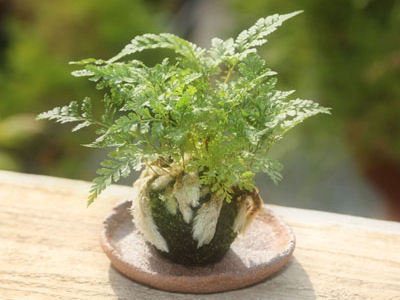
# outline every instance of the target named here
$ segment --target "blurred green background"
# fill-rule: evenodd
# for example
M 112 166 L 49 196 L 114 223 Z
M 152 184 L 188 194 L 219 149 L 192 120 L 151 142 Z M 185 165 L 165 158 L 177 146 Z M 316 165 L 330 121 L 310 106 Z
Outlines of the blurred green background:
M 89 96 L 96 100 L 96 91 L 91 83 L 69 76 L 73 69 L 67 62 L 89 57 L 108 58 L 114 55 L 136 35 L 148 32 L 173 32 L 206 47 L 212 37 L 228 38 L 253 24 L 258 18 L 277 13 L 286 13 L 302 9 L 304 13 L 289 21 L 269 38 L 269 43 L 260 50 L 272 69 L 279 72 L 280 89 L 296 89 L 296 97 L 314 100 L 333 109 L 333 115 L 312 118 L 289 134 L 271 153 L 285 164 L 283 181 L 276 187 L 264 176 L 257 177 L 257 183 L 266 202 L 290 206 L 318 209 L 364 216 L 400 220 L 400 1 L 392 0 L 254 0 L 250 1 L 228 0 L 223 1 L 201 0 L 146 0 L 83 1 L 73 0 L 0 0 L 0 169 L 80 179 L 91 180 L 104 153 L 78 146 L 92 140 L 94 134 L 89 131 L 70 134 L 70 127 L 34 121 L 34 116 L 39 112 Z M 160 61 L 160 52 L 145 52 L 136 56 L 149 64 Z

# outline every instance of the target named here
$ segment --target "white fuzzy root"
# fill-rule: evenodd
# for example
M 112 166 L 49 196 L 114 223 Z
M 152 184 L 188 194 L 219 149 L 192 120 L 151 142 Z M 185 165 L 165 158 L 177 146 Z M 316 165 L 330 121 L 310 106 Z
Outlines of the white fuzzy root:
M 131 211 L 133 215 L 133 220 L 135 224 L 138 229 L 142 234 L 146 240 L 152 244 L 161 251 L 168 252 L 168 247 L 166 242 L 159 232 L 157 227 L 152 217 L 150 203 L 150 198 L 149 194 L 150 190 L 151 182 L 156 176 L 152 171 L 146 168 L 142 173 L 138 180 L 134 183 L 133 188 L 133 195 Z
M 251 195 L 250 195 L 246 198 L 246 202 L 248 202 L 249 206 L 246 216 L 246 220 L 241 230 L 239 231 L 243 234 L 245 234 L 248 229 L 255 218 L 258 212 L 262 209 L 262 205 L 263 201 L 259 195 L 258 191 L 255 187 L 255 189 Z
M 176 199 L 173 195 L 173 190 L 172 186 L 167 186 L 163 195 L 160 194 L 159 196 L 162 201 L 164 201 L 166 207 L 169 212 L 174 215 L 177 213 L 177 203 Z
M 197 248 L 209 243 L 213 239 L 215 232 L 220 212 L 223 202 L 223 197 L 213 194 L 208 202 L 202 204 L 196 215 L 194 219 L 193 230 L 193 238 L 199 242 Z
M 175 184 L 174 183 L 173 194 L 177 200 L 179 206 L 180 212 L 181 212 L 186 223 L 190 223 L 193 217 L 193 214 L 191 206 L 195 207 L 198 205 L 200 197 L 200 183 L 197 174 L 193 173 L 189 173 L 184 175 L 182 173 L 177 176 Z
M 236 217 L 234 221 L 233 228 L 232 228 L 235 233 L 241 233 L 246 223 L 247 205 L 247 203 L 251 201 L 248 195 L 245 195 L 241 196 L 238 204 L 239 206 L 238 211 Z
M 193 172 L 184 175 L 183 179 L 183 183 L 184 189 L 192 207 L 196 207 L 199 205 L 200 195 L 200 182 L 199 178 L 197 174 Z
M 178 209 L 182 213 L 184 221 L 189 224 L 193 218 L 193 212 L 192 208 L 198 206 L 200 198 L 205 196 L 212 191 L 207 187 L 200 187 L 200 181 L 198 176 L 195 172 L 185 174 L 181 166 L 177 164 L 168 168 L 164 168 L 152 165 L 144 170 L 137 181 L 133 184 L 133 195 L 131 211 L 134 218 L 134 223 L 145 239 L 161 251 L 168 252 L 168 247 L 166 242 L 159 232 L 151 214 L 150 195 L 150 190 L 165 190 L 160 197 L 164 202 L 167 209 L 171 214 L 176 214 Z M 217 224 L 224 199 L 213 192 L 210 200 L 202 204 L 193 220 L 192 237 L 198 242 L 197 249 L 206 244 L 210 243 L 215 234 Z M 232 230 L 236 233 L 244 234 L 248 229 L 258 213 L 262 208 L 263 202 L 256 188 L 251 194 L 247 193 L 243 195 L 238 199 L 239 203 L 238 212 L 233 225 Z M 174 184 L 171 183 L 175 180 Z
M 151 190 L 161 190 L 165 188 L 166 188 L 166 186 L 174 180 L 174 177 L 168 174 L 166 174 L 160 176 L 153 181 L 151 185 Z

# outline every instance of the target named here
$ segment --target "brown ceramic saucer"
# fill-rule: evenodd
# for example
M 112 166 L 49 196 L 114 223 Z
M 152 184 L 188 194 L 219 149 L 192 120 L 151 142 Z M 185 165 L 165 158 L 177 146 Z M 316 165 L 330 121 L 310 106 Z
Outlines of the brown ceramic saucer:
M 187 267 L 171 262 L 158 254 L 154 249 L 145 242 L 134 226 L 129 209 L 131 202 L 125 201 L 115 207 L 105 220 L 101 236 L 101 245 L 114 266 L 122 273 L 135 281 L 160 289 L 173 292 L 192 293 L 206 293 L 219 292 L 237 289 L 254 284 L 266 278 L 280 269 L 287 263 L 292 255 L 295 245 L 295 238 L 291 229 L 268 209 L 264 208 L 264 212 L 258 215 L 245 236 L 240 236 L 235 240 L 226 256 L 218 263 L 205 267 Z

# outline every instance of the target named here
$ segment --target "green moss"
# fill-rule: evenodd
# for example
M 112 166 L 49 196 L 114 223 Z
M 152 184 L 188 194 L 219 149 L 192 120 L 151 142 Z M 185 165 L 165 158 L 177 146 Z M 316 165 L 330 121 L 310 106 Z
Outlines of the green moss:
M 160 251 L 162 255 L 177 263 L 193 266 L 202 266 L 208 264 L 217 262 L 221 260 L 227 252 L 237 235 L 232 229 L 234 221 L 238 211 L 238 207 L 236 197 L 228 204 L 225 200 L 222 206 L 214 237 L 210 243 L 197 248 L 197 241 L 193 239 L 192 235 L 193 221 L 188 224 L 184 220 L 182 215 L 179 210 L 175 215 L 171 214 L 166 208 L 165 204 L 159 197 L 161 191 L 152 191 L 150 194 L 152 215 L 160 233 L 166 241 L 169 249 L 168 253 Z M 194 217 L 203 202 L 210 201 L 210 194 L 200 199 L 200 205 L 193 209 Z

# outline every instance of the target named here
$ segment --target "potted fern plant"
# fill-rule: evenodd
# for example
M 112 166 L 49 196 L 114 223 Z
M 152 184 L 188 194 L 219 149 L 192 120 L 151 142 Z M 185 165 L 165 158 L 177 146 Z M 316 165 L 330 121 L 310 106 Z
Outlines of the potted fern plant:
M 276 73 L 268 69 L 264 60 L 257 54 L 256 47 L 263 45 L 266 41 L 265 37 L 277 29 L 283 22 L 299 13 L 275 15 L 260 19 L 255 25 L 239 34 L 236 39 L 213 39 L 211 48 L 206 50 L 172 34 L 147 34 L 135 37 L 118 55 L 108 60 L 88 59 L 72 63 L 83 67 L 71 74 L 78 77 L 83 76 L 96 83 L 97 89 L 104 90 L 104 98 L 96 103 L 104 108 L 101 117 L 93 116 L 91 99 L 85 98 L 80 106 L 77 102 L 39 114 L 38 119 L 51 119 L 61 123 L 76 122 L 73 132 L 89 126 L 96 126 L 98 138 L 86 147 L 111 148 L 108 159 L 103 161 L 91 188 L 88 205 L 109 185 L 130 174 L 132 169 L 143 170 L 139 178 L 133 185 L 132 206 L 133 220 L 145 239 L 165 256 L 178 263 L 192 265 L 202 265 L 218 261 L 222 258 L 237 235 L 246 230 L 261 207 L 262 201 L 254 184 L 255 173 L 266 172 L 275 183 L 281 179 L 281 164 L 268 156 L 269 148 L 289 130 L 307 118 L 319 113 L 329 113 L 329 110 L 309 100 L 286 100 L 294 91 L 280 91 L 276 89 Z M 121 60 L 127 56 L 144 50 L 160 48 L 171 49 L 177 56 L 150 67 L 135 59 Z

